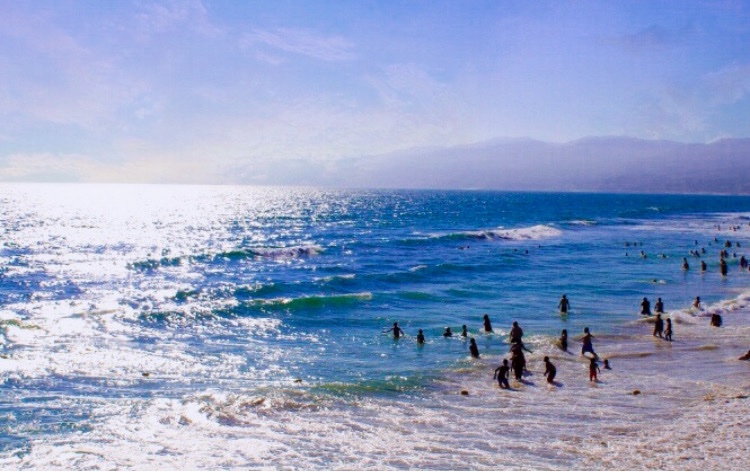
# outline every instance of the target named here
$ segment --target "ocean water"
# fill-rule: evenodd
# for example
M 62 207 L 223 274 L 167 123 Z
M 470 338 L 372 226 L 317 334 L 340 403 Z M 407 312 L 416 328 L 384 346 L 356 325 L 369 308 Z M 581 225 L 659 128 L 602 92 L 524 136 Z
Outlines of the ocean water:
M 750 197 L 520 193 L 473 191 L 396 191 L 206 186 L 1 184 L 0 195 L 0 466 L 5 469 L 620 469 L 625 468 L 750 469 L 746 439 L 750 364 L 736 359 L 750 348 L 750 272 L 739 267 L 739 257 L 750 256 Z M 529 373 L 509 391 L 500 390 L 492 379 L 493 370 L 508 354 L 507 333 L 514 320 L 524 328 Z M 675 330 L 673 343 L 652 337 L 649 321 L 638 314 L 641 298 L 662 298 Z M 591 327 L 597 352 L 613 363 L 596 384 L 588 381 L 588 361 L 579 354 L 582 328 Z M 440 336 L 447 325 L 457 334 L 465 323 L 480 348 L 481 359 L 471 359 L 465 338 Z M 545 354 L 558 366 L 558 384 L 547 385 L 543 376 Z M 719 275 L 719 255 L 729 241 L 729 275 Z M 569 352 L 562 352 L 555 342 L 563 328 L 571 334 Z M 556 306 L 563 292 L 571 299 L 571 313 L 561 317 Z M 385 331 L 397 321 L 407 336 L 396 341 Z M 707 320 L 713 312 L 723 315 L 724 327 L 712 329 Z M 489 314 L 495 333 L 482 332 L 482 315 Z M 414 340 L 420 328 L 428 339 L 421 347 Z M 692 308 L 694 297 L 701 296 L 702 307 Z

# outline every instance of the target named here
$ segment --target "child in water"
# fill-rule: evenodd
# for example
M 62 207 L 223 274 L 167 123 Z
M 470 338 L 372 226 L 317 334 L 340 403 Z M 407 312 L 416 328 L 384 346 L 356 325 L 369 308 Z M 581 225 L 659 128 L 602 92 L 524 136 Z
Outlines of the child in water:
M 595 358 L 591 358 L 593 359 L 590 359 L 589 371 L 590 381 L 594 382 L 598 382 L 598 377 L 597 375 L 600 371 L 600 369 L 597 362 Z
M 422 329 L 419 329 L 418 332 L 416 339 L 416 342 L 419 344 L 424 344 L 425 342 L 425 337 Z
M 503 363 L 496 369 L 494 373 L 493 378 L 498 380 L 498 384 L 501 388 L 506 389 L 510 388 L 508 380 L 510 370 L 507 359 L 503 359 Z
M 567 352 L 568 348 L 568 334 L 566 329 L 563 329 L 559 340 L 561 349 L 566 352 Z
M 670 318 L 666 318 L 666 329 L 664 335 L 664 339 L 668 341 L 672 341 L 672 333 L 673 335 L 672 326 L 672 322 Z

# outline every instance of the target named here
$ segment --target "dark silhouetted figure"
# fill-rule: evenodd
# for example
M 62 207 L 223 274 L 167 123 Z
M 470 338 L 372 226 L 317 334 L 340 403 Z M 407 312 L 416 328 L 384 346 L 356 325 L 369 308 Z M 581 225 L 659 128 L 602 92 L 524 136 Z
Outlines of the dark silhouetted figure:
M 474 338 L 471 338 L 470 341 L 470 348 L 469 346 L 471 357 L 475 358 L 479 358 L 480 356 L 479 351 Z
M 484 329 L 485 332 L 493 332 L 492 326 L 488 315 L 486 313 L 483 317 L 483 321 Z
M 661 314 L 657 314 L 656 317 L 654 325 L 653 336 L 657 336 L 660 338 L 663 338 L 664 322 L 661 317 Z
M 419 344 L 424 344 L 425 342 L 425 337 L 421 328 L 418 332 L 416 339 L 416 342 Z
M 510 388 L 508 380 L 510 368 L 507 359 L 503 359 L 502 365 L 495 369 L 493 379 L 497 378 L 499 387 L 504 389 L 508 389 Z
M 653 310 L 657 313 L 664 313 L 664 306 L 663 302 L 661 298 L 658 298 L 655 304 L 655 309 Z
M 672 336 L 673 332 L 672 327 L 672 322 L 670 318 L 666 318 L 666 328 L 664 334 L 664 338 L 665 340 L 672 341 Z
M 561 314 L 567 314 L 569 310 L 570 306 L 569 300 L 567 298 L 565 294 L 563 294 L 559 303 L 558 306 L 559 309 Z
M 544 375 L 547 377 L 547 382 L 551 384 L 554 382 L 554 379 L 556 375 L 556 368 L 550 361 L 548 355 L 543 358 L 546 368 Z
M 392 331 L 394 339 L 398 339 L 405 334 L 401 328 L 399 327 L 397 322 L 394 322 L 393 327 L 387 330 L 386 329 L 386 333 Z
M 567 352 L 568 348 L 568 334 L 566 329 L 563 329 L 559 340 L 560 342 L 560 346 L 562 350 Z
M 651 315 L 650 301 L 645 297 L 644 297 L 641 303 L 641 314 L 644 315 Z

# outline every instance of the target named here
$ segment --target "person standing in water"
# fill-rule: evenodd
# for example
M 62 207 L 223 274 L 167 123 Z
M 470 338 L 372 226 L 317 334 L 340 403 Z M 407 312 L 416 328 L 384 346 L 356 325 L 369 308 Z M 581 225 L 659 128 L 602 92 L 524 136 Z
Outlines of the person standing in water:
M 595 358 L 591 358 L 593 359 L 590 359 L 589 370 L 590 381 L 594 382 L 598 382 L 598 374 L 600 371 L 600 369 L 597 362 Z
M 570 306 L 569 300 L 567 299 L 566 294 L 563 294 L 559 303 L 558 306 L 560 313 L 564 315 L 568 313 Z
M 453 334 L 450 327 L 446 327 L 444 333 L 443 332 L 443 337 L 452 337 L 453 335 Z
M 522 328 L 519 325 L 517 321 L 513 321 L 511 329 L 509 333 L 510 342 L 513 343 L 518 342 L 522 342 L 523 332 Z
M 720 261 L 720 271 L 722 276 L 726 276 L 728 272 L 728 266 L 724 258 L 721 258 Z
M 693 304 L 693 308 L 700 309 L 701 309 L 701 300 L 699 296 L 697 296 L 694 301 Z
M 392 331 L 394 339 L 399 339 L 400 337 L 405 335 L 405 334 L 401 328 L 399 327 L 397 322 L 394 322 L 393 327 L 385 331 L 387 333 Z
M 707 265 L 705 261 L 701 261 L 701 272 L 706 272 L 707 268 Z
M 641 314 L 644 315 L 651 315 L 650 303 L 648 299 L 644 296 L 641 303 Z
M 460 336 L 465 338 L 469 336 L 468 335 L 467 325 L 462 325 L 462 331 Z
M 584 327 L 584 334 L 582 338 L 582 355 L 588 352 L 592 354 L 596 358 L 597 356 L 593 349 L 592 340 L 593 336 L 590 332 L 588 327 Z
M 672 341 L 672 333 L 673 335 L 672 326 L 672 322 L 670 318 L 666 318 L 666 329 L 664 335 L 664 339 L 668 341 Z
M 476 342 L 474 338 L 471 338 L 470 341 L 470 348 L 469 346 L 471 357 L 474 358 L 479 358 L 480 356 L 478 348 Z
M 547 383 L 554 384 L 554 379 L 556 375 L 556 368 L 551 362 L 548 356 L 546 356 L 543 358 L 546 368 L 544 375 L 547 377 Z
M 656 302 L 654 311 L 657 313 L 664 313 L 664 305 L 662 299 L 659 297 Z
M 663 337 L 664 323 L 661 317 L 661 313 L 657 313 L 654 325 L 653 336 L 661 338 Z
M 689 265 L 687 259 L 683 257 L 682 269 L 685 270 L 689 270 Z
M 508 380 L 510 370 L 507 359 L 503 359 L 502 365 L 495 369 L 493 379 L 497 378 L 499 387 L 504 389 L 508 389 L 510 388 Z
M 568 351 L 568 334 L 566 329 L 563 329 L 559 340 L 561 349 L 566 352 Z
M 493 332 L 492 326 L 488 314 L 484 314 L 483 319 L 484 331 L 489 333 Z

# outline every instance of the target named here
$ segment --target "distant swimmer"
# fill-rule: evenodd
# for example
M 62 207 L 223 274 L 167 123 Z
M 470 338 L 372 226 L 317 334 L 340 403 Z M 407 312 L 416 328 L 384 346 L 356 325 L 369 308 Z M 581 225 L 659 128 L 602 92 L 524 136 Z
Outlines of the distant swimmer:
M 710 326 L 715 327 L 721 327 L 723 323 L 722 317 L 718 314 L 711 314 Z
M 590 381 L 594 382 L 598 382 L 598 373 L 600 373 L 600 369 L 596 360 L 596 358 L 591 358 L 590 360 L 589 369 L 589 373 Z
M 559 339 L 561 349 L 566 352 L 568 351 L 568 334 L 566 329 L 562 329 L 561 335 Z
M 644 315 L 651 315 L 650 301 L 645 297 L 644 296 L 640 305 L 641 307 L 641 314 Z
M 489 316 L 486 313 L 483 317 L 483 321 L 484 329 L 485 332 L 493 332 L 493 331 Z
M 523 335 L 523 330 L 519 325 L 517 321 L 513 321 L 512 326 L 509 333 L 510 342 L 513 343 L 517 342 L 521 342 Z
M 593 336 L 590 332 L 588 327 L 584 327 L 584 334 L 582 338 L 582 355 L 588 352 L 591 353 L 594 357 L 598 357 L 594 351 L 592 343 Z
M 570 303 L 565 294 L 563 294 L 559 303 L 558 306 L 559 309 L 561 314 L 567 314 L 570 307 Z
M 664 334 L 664 339 L 668 341 L 672 341 L 672 336 L 673 332 L 672 327 L 672 322 L 670 318 L 666 318 L 666 328 Z
M 721 258 L 720 261 L 720 271 L 722 276 L 726 276 L 728 272 L 728 266 L 724 258 Z
M 453 335 L 453 334 L 450 327 L 446 327 L 444 333 L 443 332 L 443 337 L 452 337 Z
M 689 265 L 687 259 L 683 257 L 682 269 L 685 270 L 689 270 Z
M 748 352 L 744 355 L 738 358 L 738 360 L 750 360 L 750 350 L 748 350 Z
M 405 335 L 405 334 L 401 328 L 399 327 L 397 322 L 394 322 L 393 327 L 385 331 L 385 333 L 392 332 L 393 332 L 393 335 L 394 339 L 399 339 L 400 337 Z
M 470 348 L 469 346 L 471 357 L 474 358 L 479 358 L 480 356 L 478 348 L 476 342 L 474 338 L 471 338 L 470 341 Z
M 467 325 L 462 325 L 462 329 L 461 336 L 463 337 L 467 337 L 468 335 Z
M 608 359 L 604 359 L 603 362 L 603 366 L 605 370 L 612 370 Z
M 740 258 L 739 264 L 742 270 L 743 269 L 747 269 L 748 267 L 748 262 L 744 255 L 743 254 Z
M 416 339 L 416 342 L 419 344 L 424 344 L 425 342 L 425 337 L 422 329 L 419 329 L 418 332 Z
M 546 367 L 544 375 L 546 376 L 548 383 L 552 384 L 556 375 L 556 368 L 551 362 L 548 356 L 545 356 L 543 360 L 544 360 L 545 366 Z
M 653 336 L 661 338 L 663 337 L 664 326 L 664 322 L 661 317 L 661 313 L 657 313 L 654 325 Z
M 701 272 L 706 272 L 707 268 L 707 265 L 705 261 L 701 261 Z
M 701 307 L 701 300 L 699 296 L 697 296 L 694 301 L 692 306 L 694 307 L 692 308 L 700 309 Z
M 657 313 L 664 313 L 664 305 L 662 299 L 659 297 L 656 302 L 654 311 Z
M 510 388 L 508 380 L 510 368 L 507 359 L 503 359 L 502 363 L 499 367 L 495 369 L 493 379 L 497 379 L 499 387 L 504 389 L 508 389 Z

